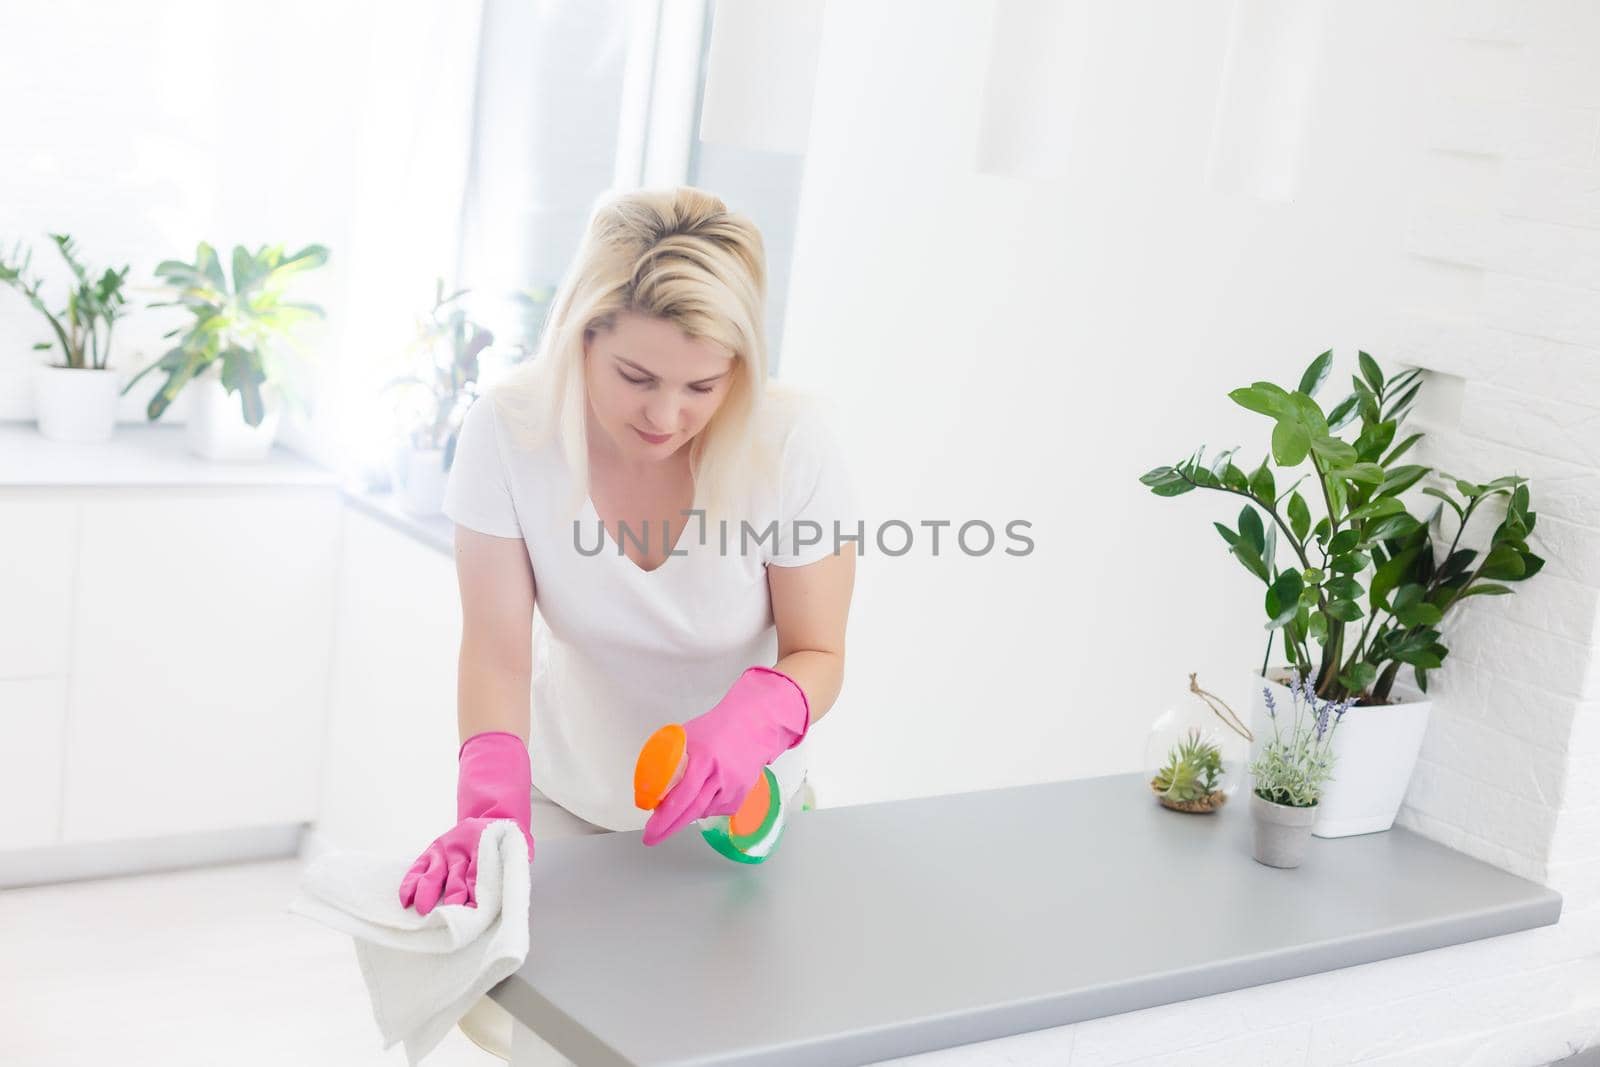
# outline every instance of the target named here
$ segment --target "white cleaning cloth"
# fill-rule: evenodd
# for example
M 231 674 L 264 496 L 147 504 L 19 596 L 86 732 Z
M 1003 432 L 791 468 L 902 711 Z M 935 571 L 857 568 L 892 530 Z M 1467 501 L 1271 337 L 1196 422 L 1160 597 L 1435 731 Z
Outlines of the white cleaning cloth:
M 513 820 L 489 822 L 480 839 L 474 896 L 476 907 L 438 904 L 426 917 L 399 903 L 399 886 L 415 858 L 391 859 L 358 852 L 332 852 L 309 862 L 289 910 L 351 935 L 385 1049 L 403 1040 L 408 1061 L 413 1067 L 441 1041 L 466 1011 L 488 990 L 521 967 L 529 948 L 530 861 L 526 842 Z

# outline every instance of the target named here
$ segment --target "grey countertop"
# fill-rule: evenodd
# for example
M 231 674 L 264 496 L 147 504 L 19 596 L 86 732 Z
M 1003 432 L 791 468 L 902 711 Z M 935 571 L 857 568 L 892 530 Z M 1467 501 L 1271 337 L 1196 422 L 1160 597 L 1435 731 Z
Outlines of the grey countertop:
M 1249 810 L 1243 789 L 1215 816 L 1183 815 L 1158 806 L 1141 774 L 1135 773 L 798 813 L 765 865 L 739 866 L 715 854 L 691 828 L 650 849 L 632 832 L 535 841 L 528 959 L 490 996 L 583 1067 L 617 1065 L 829 1065 L 862 1064 L 1114 1014 L 1555 923 L 1562 907 L 1559 894 L 1404 829 L 1313 842 L 1299 869 L 1272 869 L 1251 859 Z

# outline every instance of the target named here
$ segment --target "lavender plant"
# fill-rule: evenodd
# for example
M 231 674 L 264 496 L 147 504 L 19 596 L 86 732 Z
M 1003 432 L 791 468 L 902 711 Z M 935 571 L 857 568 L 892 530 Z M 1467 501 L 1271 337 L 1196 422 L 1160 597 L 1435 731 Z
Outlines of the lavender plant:
M 1342 718 L 1355 701 L 1353 696 L 1338 701 L 1319 699 L 1309 678 L 1296 670 L 1287 684 L 1294 703 L 1289 736 L 1284 738 L 1280 720 L 1279 710 L 1270 687 L 1262 687 L 1273 731 L 1261 754 L 1248 768 L 1255 780 L 1254 792 L 1268 802 L 1297 807 L 1308 807 L 1317 804 L 1327 781 L 1331 779 L 1335 755 L 1332 749 L 1332 738 Z

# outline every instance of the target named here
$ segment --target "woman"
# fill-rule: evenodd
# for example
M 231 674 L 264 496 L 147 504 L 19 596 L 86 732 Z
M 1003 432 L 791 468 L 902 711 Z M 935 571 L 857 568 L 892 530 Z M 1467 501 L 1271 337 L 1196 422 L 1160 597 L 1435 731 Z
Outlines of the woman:
M 771 765 L 792 803 L 805 779 L 807 731 L 833 705 L 842 685 L 846 623 L 854 579 L 854 502 L 846 468 L 820 413 L 795 395 L 769 385 L 763 314 L 767 286 L 763 242 L 754 224 L 702 190 L 683 187 L 618 194 L 599 205 L 554 305 L 536 357 L 472 406 L 462 423 L 444 508 L 453 522 L 463 621 L 458 688 L 458 823 L 432 843 L 404 877 L 400 902 L 426 915 L 437 903 L 472 905 L 478 836 L 490 820 L 514 819 L 527 840 L 530 858 L 540 836 L 643 829 L 642 843 L 652 847 L 701 817 L 735 812 L 763 766 Z M 650 733 L 669 722 L 683 722 L 688 738 L 686 773 L 652 813 L 633 806 L 634 759 Z M 486 997 L 460 1021 L 463 1031 L 489 1050 L 509 1059 L 510 1017 Z

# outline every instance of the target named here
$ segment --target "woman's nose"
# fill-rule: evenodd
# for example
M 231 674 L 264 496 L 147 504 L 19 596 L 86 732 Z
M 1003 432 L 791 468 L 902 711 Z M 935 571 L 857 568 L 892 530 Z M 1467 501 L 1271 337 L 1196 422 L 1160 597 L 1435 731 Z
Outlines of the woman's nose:
M 675 405 L 663 403 L 648 406 L 646 410 L 646 419 L 651 432 L 665 433 L 674 431 L 677 424 L 677 413 Z

